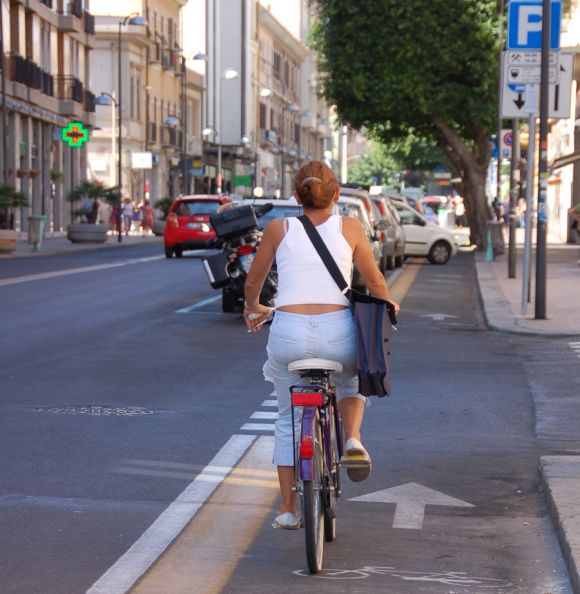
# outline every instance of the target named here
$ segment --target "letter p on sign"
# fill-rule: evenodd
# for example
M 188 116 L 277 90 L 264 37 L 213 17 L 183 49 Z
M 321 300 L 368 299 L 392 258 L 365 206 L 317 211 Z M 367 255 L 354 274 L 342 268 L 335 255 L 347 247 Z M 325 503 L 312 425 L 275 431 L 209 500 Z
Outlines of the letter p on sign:
M 531 50 L 541 50 L 542 18 L 543 7 L 542 0 L 510 0 L 508 16 L 508 36 L 507 43 L 508 49 Z M 551 0 L 550 36 L 550 48 L 554 50 L 559 49 L 559 45 L 562 5 L 560 0 Z

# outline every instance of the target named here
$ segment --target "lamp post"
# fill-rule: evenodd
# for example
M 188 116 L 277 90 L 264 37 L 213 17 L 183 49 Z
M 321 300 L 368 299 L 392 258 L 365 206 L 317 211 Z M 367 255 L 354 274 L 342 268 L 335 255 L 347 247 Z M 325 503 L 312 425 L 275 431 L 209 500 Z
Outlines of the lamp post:
M 123 20 L 118 22 L 118 175 L 119 197 L 119 205 L 117 217 L 118 242 L 122 242 L 121 215 L 122 185 L 122 95 L 122 61 L 121 57 L 122 45 L 121 31 L 123 26 L 128 25 L 146 26 L 147 22 L 145 18 L 141 16 L 137 11 L 126 16 Z
M 111 145 L 112 163 L 110 177 L 110 186 L 119 185 L 119 179 L 114 183 L 114 172 L 116 165 L 115 161 L 116 157 L 115 155 L 116 137 L 115 131 L 116 119 L 116 111 L 118 108 L 118 104 L 113 95 L 102 91 L 101 93 L 95 100 L 95 105 L 100 106 L 112 106 L 111 131 L 112 140 Z
M 184 190 L 183 195 L 187 194 L 187 176 L 186 153 L 185 138 L 186 132 L 185 127 L 185 120 L 180 117 L 176 115 L 168 115 L 164 120 L 164 124 L 171 127 L 176 128 L 179 123 L 182 129 L 181 155 L 183 180 L 184 186 Z
M 216 133 L 219 142 L 218 147 L 217 179 L 217 186 L 216 190 L 217 194 L 221 194 L 222 190 L 222 134 L 223 130 L 222 113 L 222 108 L 223 100 L 222 102 L 221 82 L 220 80 L 219 91 L 219 120 L 220 130 Z M 232 80 L 239 77 L 239 73 L 235 69 L 229 68 L 222 73 L 221 78 L 228 80 Z
M 1 92 L 2 128 L 2 156 L 3 162 L 2 183 L 6 184 L 8 179 L 7 159 L 8 157 L 7 133 L 6 102 L 5 77 L 5 66 L 4 43 L 3 8 L 3 2 L 0 6 L 0 56 L 1 78 Z
M 300 111 L 300 107 L 294 102 L 289 102 L 282 110 L 282 120 L 280 128 L 281 132 L 281 141 L 280 145 L 281 151 L 281 197 L 284 198 L 286 194 L 285 193 L 285 158 L 284 141 L 285 133 L 284 135 L 285 125 L 285 115 L 287 112 L 294 113 Z

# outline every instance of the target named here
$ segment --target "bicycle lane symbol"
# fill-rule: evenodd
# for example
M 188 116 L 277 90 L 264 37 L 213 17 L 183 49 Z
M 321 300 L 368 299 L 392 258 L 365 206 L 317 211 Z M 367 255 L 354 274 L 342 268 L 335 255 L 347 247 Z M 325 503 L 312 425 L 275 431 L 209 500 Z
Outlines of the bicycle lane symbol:
M 477 587 L 478 589 L 499 590 L 514 586 L 511 582 L 502 579 L 471 576 L 464 572 L 423 572 L 399 570 L 394 567 L 366 566 L 359 569 L 323 569 L 320 573 L 312 575 L 308 570 L 295 570 L 293 574 L 302 577 L 309 577 L 315 579 L 342 580 L 358 580 L 368 578 L 372 575 L 382 575 L 396 577 L 403 581 L 439 583 L 450 586 Z

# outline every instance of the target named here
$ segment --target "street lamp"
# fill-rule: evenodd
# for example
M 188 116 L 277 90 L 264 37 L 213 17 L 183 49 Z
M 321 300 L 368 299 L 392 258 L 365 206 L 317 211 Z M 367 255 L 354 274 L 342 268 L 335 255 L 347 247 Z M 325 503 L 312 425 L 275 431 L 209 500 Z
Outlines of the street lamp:
M 289 102 L 282 110 L 282 120 L 280 128 L 281 132 L 280 144 L 281 152 L 281 197 L 284 198 L 285 196 L 285 157 L 284 142 L 285 116 L 286 112 L 295 113 L 300 111 L 300 107 L 294 102 Z
M 121 31 L 123 26 L 128 25 L 143 26 L 147 26 L 147 21 L 144 17 L 140 16 L 137 11 L 126 16 L 123 20 L 118 22 L 118 124 L 118 175 L 119 197 L 119 207 L 117 215 L 118 242 L 122 242 L 121 215 L 122 183 L 122 93 L 122 62 L 121 58 L 122 44 Z
M 223 102 L 222 99 L 221 84 L 220 82 L 219 91 L 219 122 L 221 130 L 219 132 L 215 132 L 218 138 L 218 152 L 217 175 L 217 182 L 216 193 L 221 195 L 222 189 L 222 135 L 223 131 L 222 112 L 222 106 Z M 226 80 L 232 80 L 239 77 L 239 73 L 233 68 L 225 69 L 220 77 Z
M 188 185 L 188 174 L 186 150 L 186 131 L 185 116 L 183 119 L 176 115 L 168 115 L 164 120 L 164 125 L 176 128 L 179 123 L 182 129 L 181 156 L 183 183 L 183 195 L 187 195 Z

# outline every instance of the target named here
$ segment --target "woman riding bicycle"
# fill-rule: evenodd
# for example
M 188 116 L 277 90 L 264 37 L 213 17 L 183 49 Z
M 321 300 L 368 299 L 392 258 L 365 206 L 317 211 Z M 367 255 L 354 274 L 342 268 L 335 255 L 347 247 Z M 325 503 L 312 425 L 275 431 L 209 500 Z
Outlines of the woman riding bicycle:
M 288 362 L 306 358 L 321 358 L 341 362 L 344 372 L 333 375 L 345 436 L 345 453 L 341 462 L 351 480 L 362 481 L 369 475 L 372 460 L 361 442 L 360 431 L 367 399 L 357 392 L 355 329 L 349 302 L 330 275 L 307 235 L 301 222 L 296 218 L 272 220 L 265 228 L 261 243 L 246 281 L 244 317 L 249 331 L 257 331 L 263 328 L 262 324 L 272 313 L 272 309 L 259 304 L 260 292 L 275 257 L 278 276 L 278 293 L 276 299 L 276 315 L 271 326 L 267 348 L 268 359 L 264 367 L 264 378 L 273 383 L 278 400 L 279 414 L 276 424 L 273 462 L 277 465 L 281 494 L 280 513 L 273 526 L 288 529 L 299 528 L 299 520 L 296 514 L 296 494 L 292 489 L 294 482 L 293 436 L 290 386 L 299 382 L 300 374 L 288 372 Z M 375 261 L 370 244 L 362 224 L 356 218 L 342 217 L 332 214 L 339 196 L 338 182 L 332 170 L 321 161 L 311 161 L 299 168 L 294 180 L 296 200 L 303 206 L 304 213 L 316 227 L 341 270 L 345 279 L 352 278 L 353 259 L 371 295 L 391 301 L 386 281 Z

